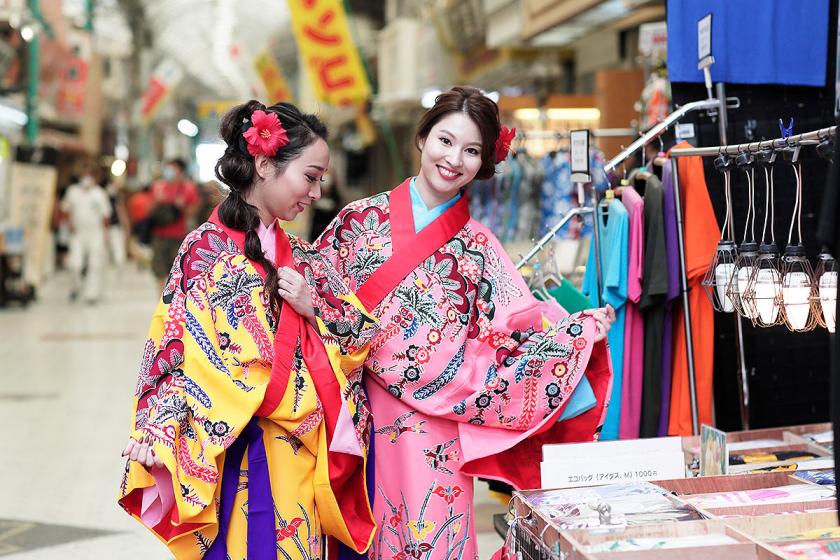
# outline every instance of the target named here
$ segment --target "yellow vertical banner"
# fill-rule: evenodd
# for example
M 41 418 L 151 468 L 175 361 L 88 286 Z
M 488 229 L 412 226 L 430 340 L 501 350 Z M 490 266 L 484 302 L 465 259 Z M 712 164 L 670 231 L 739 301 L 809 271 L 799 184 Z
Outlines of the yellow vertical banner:
M 344 105 L 369 98 L 371 90 L 358 50 L 352 39 L 349 28 L 347 15 L 341 0 L 288 0 L 297 45 L 318 99 L 334 105 Z
M 286 81 L 279 66 L 270 51 L 266 49 L 257 55 L 254 59 L 254 66 L 266 90 L 267 99 L 268 105 L 285 101 L 292 101 L 293 97 Z

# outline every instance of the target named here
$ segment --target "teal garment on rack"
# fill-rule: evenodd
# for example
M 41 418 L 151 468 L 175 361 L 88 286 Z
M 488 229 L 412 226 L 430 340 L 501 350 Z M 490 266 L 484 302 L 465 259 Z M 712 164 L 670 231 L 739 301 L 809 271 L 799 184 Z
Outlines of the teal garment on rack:
M 412 211 L 416 233 L 420 232 L 459 200 L 461 196 L 460 192 L 456 194 L 453 198 L 431 209 L 427 208 L 416 188 L 416 177 L 412 177 L 410 181 L 410 190 L 412 206 Z
M 618 440 L 621 412 L 626 302 L 628 295 L 629 253 L 629 214 L 621 201 L 613 199 L 604 213 L 605 207 L 599 204 L 596 212 L 600 243 L 602 285 L 601 286 L 602 305 L 610 304 L 615 310 L 616 319 L 609 332 L 608 339 L 613 375 L 613 384 L 605 422 L 601 434 L 601 440 Z M 598 306 L 595 258 L 595 244 L 591 243 L 582 291 L 590 297 L 593 306 Z
M 548 293 L 570 314 L 578 312 L 583 310 L 593 308 L 590 299 L 579 290 L 570 282 L 566 278 L 561 278 L 561 286 L 548 289 Z

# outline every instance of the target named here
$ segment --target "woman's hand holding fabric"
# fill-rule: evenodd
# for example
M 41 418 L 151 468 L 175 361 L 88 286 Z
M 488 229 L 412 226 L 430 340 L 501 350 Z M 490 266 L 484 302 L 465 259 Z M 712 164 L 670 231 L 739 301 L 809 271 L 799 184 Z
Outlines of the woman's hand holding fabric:
M 278 287 L 279 293 L 283 300 L 290 304 L 297 313 L 306 319 L 311 321 L 315 316 L 310 287 L 303 276 L 293 269 L 288 267 L 280 267 L 278 270 Z
M 161 467 L 164 465 L 163 461 L 154 453 L 152 445 L 148 441 L 139 442 L 132 438 L 130 438 L 126 447 L 121 456 L 127 457 L 131 460 L 150 468 L 154 466 Z
M 597 342 L 603 341 L 607 336 L 612 324 L 616 318 L 614 309 L 610 304 L 605 307 L 585 310 L 581 313 L 595 318 L 597 331 L 594 341 Z

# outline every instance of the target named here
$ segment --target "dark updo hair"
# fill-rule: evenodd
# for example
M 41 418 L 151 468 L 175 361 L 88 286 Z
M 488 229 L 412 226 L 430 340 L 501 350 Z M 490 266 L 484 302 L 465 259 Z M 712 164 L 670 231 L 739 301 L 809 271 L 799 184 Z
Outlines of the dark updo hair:
M 233 108 L 223 117 L 220 127 L 220 133 L 227 145 L 226 151 L 215 166 L 216 177 L 230 189 L 230 194 L 219 206 L 219 219 L 226 227 L 246 232 L 244 252 L 246 257 L 262 264 L 266 272 L 265 290 L 268 296 L 270 311 L 275 318 L 279 317 L 281 301 L 277 286 L 277 271 L 274 265 L 265 257 L 256 230 L 260 223 L 257 207 L 246 202 L 246 196 L 255 183 L 256 169 L 255 158 L 247 151 L 247 144 L 243 135 L 252 125 L 251 116 L 255 110 L 276 113 L 289 138 L 289 143 L 279 149 L 270 159 L 279 174 L 309 146 L 319 138 L 326 141 L 328 136 L 326 127 L 315 115 L 302 113 L 297 107 L 288 103 L 280 103 L 267 107 L 255 99 Z
M 436 97 L 434 106 L 425 113 L 418 123 L 415 138 L 415 143 L 419 150 L 421 140 L 426 140 L 432 129 L 442 118 L 457 111 L 466 114 L 478 127 L 482 141 L 481 155 L 482 165 L 475 177 L 480 180 L 485 180 L 493 177 L 495 170 L 495 145 L 500 133 L 501 127 L 498 107 L 496 103 L 484 95 L 479 89 L 468 86 L 456 86 Z

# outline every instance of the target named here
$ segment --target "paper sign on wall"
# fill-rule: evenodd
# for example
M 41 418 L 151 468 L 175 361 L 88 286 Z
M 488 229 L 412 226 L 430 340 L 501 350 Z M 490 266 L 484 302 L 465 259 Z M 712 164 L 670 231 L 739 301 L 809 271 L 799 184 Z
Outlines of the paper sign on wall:
M 698 21 L 698 70 L 708 66 L 714 62 L 712 55 L 712 14 L 709 13 Z
M 581 183 L 587 183 L 591 181 L 589 165 L 589 129 L 571 130 L 570 135 L 571 153 L 570 157 L 571 163 L 571 181 Z
M 685 464 L 680 437 L 667 437 L 638 440 L 626 440 L 577 444 L 543 445 L 543 460 L 541 464 L 541 480 L 543 488 L 563 488 L 601 485 L 622 482 L 659 480 L 685 477 Z

